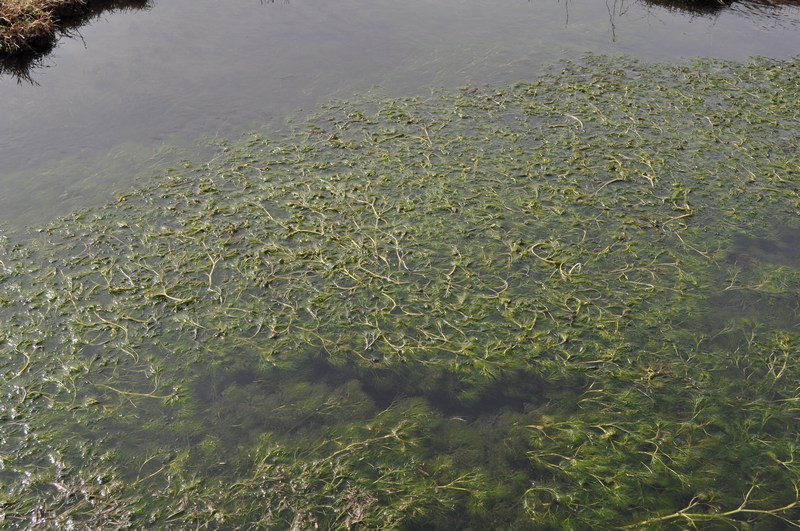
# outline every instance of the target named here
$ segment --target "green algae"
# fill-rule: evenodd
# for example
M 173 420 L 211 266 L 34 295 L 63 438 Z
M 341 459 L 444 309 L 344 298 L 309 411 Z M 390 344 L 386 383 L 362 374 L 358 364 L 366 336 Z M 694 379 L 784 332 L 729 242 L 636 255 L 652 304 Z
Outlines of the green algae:
M 425 98 L 333 102 L 285 135 L 255 133 L 225 145 L 210 162 L 167 169 L 144 188 L 32 231 L 30 238 L 0 240 L 0 285 L 2 401 L 0 432 L 0 504 L 5 524 L 14 527 L 141 527 L 390 528 L 402 529 L 667 527 L 675 525 L 786 526 L 800 517 L 798 446 L 798 256 L 793 244 L 798 212 L 798 159 L 792 144 L 800 115 L 791 95 L 798 85 L 796 63 L 759 59 L 747 64 L 700 61 L 679 65 L 642 64 L 619 58 L 587 57 L 533 83 L 442 92 Z

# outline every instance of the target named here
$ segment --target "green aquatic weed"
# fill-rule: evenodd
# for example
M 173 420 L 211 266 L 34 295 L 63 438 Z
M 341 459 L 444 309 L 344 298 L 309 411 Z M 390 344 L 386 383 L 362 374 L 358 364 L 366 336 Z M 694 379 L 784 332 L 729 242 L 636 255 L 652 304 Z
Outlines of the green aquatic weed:
M 697 61 L 687 65 L 656 65 L 591 56 L 525 85 L 444 91 L 427 98 L 334 101 L 287 133 L 253 133 L 220 146 L 214 159 L 159 172 L 150 184 L 108 205 L 85 210 L 31 232 L 29 237 L 4 236 L 0 243 L 2 423 L 0 502 L 10 526 L 180 526 L 371 528 L 524 528 L 657 527 L 675 522 L 767 526 L 796 521 L 798 376 L 795 355 L 798 257 L 791 236 L 798 200 L 795 153 L 786 144 L 797 128 L 798 110 L 776 89 L 797 83 L 793 62 L 755 60 L 749 64 Z

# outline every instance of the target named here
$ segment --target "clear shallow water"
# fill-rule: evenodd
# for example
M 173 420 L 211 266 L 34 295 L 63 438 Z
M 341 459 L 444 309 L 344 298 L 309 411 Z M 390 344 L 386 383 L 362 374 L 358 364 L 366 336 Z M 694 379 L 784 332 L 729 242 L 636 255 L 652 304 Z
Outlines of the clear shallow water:
M 800 10 L 796 7 L 768 8 L 740 3 L 712 14 L 691 13 L 646 2 L 538 0 L 534 2 L 474 0 L 379 2 L 306 0 L 270 3 L 247 0 L 227 2 L 223 9 L 209 0 L 157 1 L 151 9 L 109 14 L 80 29 L 80 38 L 64 39 L 31 75 L 35 86 L 4 75 L 0 80 L 0 223 L 19 227 L 112 197 L 111 191 L 128 187 L 138 170 L 164 158 L 164 147 L 183 144 L 201 136 L 261 127 L 266 123 L 335 96 L 343 97 L 377 87 L 391 95 L 419 94 L 428 87 L 530 81 L 548 64 L 589 51 L 665 60 L 696 56 L 742 59 L 755 54 L 786 58 L 800 51 Z
M 218 527 L 459 529 L 632 528 L 684 520 L 770 528 L 800 517 L 798 446 L 798 335 L 797 156 L 791 144 L 798 128 L 796 61 L 698 62 L 664 65 L 593 55 L 538 77 L 545 65 L 593 49 L 667 60 L 693 53 L 745 55 L 770 42 L 744 36 L 791 30 L 791 19 L 771 20 L 769 11 L 731 18 L 749 30 L 732 33 L 724 12 L 669 21 L 676 13 L 639 4 L 591 4 L 594 12 L 556 3 L 548 24 L 530 4 L 511 6 L 501 28 L 491 4 L 453 3 L 411 10 L 406 6 L 308 11 L 304 20 L 286 4 L 231 6 L 242 38 L 263 39 L 274 47 L 249 45 L 246 53 L 224 47 L 234 39 L 209 23 L 163 34 L 197 45 L 178 59 L 178 44 L 143 54 L 150 25 L 116 34 L 130 64 L 149 56 L 159 76 L 134 75 L 110 58 L 123 53 L 114 47 L 74 49 L 94 66 L 66 71 L 105 84 L 74 89 L 76 133 L 48 143 L 56 155 L 33 158 L 8 183 L 4 215 L 20 225 L 79 206 L 92 205 L 140 179 L 150 183 L 109 203 L 67 216 L 22 239 L 0 232 L 0 237 L 0 505 L 0 524 L 23 528 Z M 334 95 L 347 98 L 306 116 L 295 135 L 239 133 Z M 228 145 L 203 159 L 192 137 L 217 134 Z M 285 21 L 265 36 L 252 12 Z M 154 16 L 154 11 L 114 15 L 94 26 Z M 495 83 L 496 88 L 428 91 L 467 83 Z M 313 21 L 307 44 L 289 30 Z M 57 53 L 41 74 L 66 72 Z M 789 38 L 768 53 L 788 54 Z M 194 166 L 173 163 L 183 157 L 204 162 Z M 44 83 L 18 90 L 59 90 Z M 378 94 L 350 97 L 375 85 Z
M 797 310 L 800 281 L 796 249 L 799 158 L 794 150 L 778 151 L 799 127 L 796 61 L 694 62 L 668 66 L 591 55 L 531 84 L 443 91 L 423 98 L 355 98 L 326 106 L 289 136 L 248 134 L 202 166 L 163 171 L 146 186 L 116 202 L 64 217 L 23 240 L 0 236 L 0 329 L 0 507 L 11 528 L 209 527 L 284 529 L 386 528 L 403 529 L 643 529 L 679 521 L 768 529 L 800 518 L 797 420 L 800 413 Z

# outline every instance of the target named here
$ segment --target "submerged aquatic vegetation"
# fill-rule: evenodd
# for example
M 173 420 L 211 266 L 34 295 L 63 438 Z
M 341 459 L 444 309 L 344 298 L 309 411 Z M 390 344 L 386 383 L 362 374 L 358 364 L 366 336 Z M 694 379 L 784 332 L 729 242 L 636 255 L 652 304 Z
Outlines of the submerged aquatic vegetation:
M 259 526 L 275 528 L 523 528 L 655 527 L 716 521 L 738 526 L 786 525 L 798 520 L 798 404 L 798 258 L 789 236 L 797 224 L 799 160 L 792 145 L 800 117 L 790 93 L 798 84 L 796 63 L 760 60 L 747 64 L 696 61 L 685 65 L 651 65 L 593 56 L 533 83 L 445 92 L 425 98 L 334 102 L 284 136 L 255 133 L 226 146 L 208 163 L 166 170 L 149 185 L 104 207 L 85 210 L 33 232 L 30 238 L 0 241 L 0 313 L 6 325 L 1 332 L 0 501 L 9 526 Z

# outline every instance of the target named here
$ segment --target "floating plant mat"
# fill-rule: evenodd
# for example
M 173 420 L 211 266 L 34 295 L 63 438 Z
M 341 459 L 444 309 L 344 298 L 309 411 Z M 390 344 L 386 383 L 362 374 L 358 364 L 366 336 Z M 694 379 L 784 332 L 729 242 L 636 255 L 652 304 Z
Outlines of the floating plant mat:
M 800 260 L 797 250 L 800 109 L 796 100 L 800 72 L 795 62 L 642 64 L 619 58 L 590 57 L 530 84 L 443 92 L 424 98 L 335 102 L 285 136 L 252 135 L 226 146 L 208 164 L 165 170 L 150 186 L 34 231 L 27 239 L 0 240 L 0 284 L 2 399 L 0 428 L 0 516 L 9 527 L 208 527 L 440 529 L 666 527 L 718 523 L 765 528 L 793 525 L 800 517 L 798 449 Z

